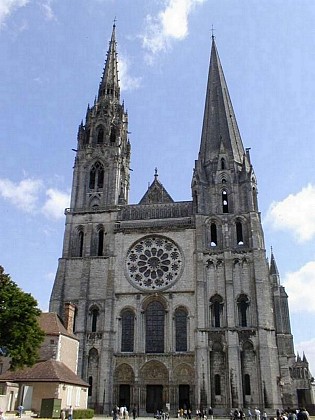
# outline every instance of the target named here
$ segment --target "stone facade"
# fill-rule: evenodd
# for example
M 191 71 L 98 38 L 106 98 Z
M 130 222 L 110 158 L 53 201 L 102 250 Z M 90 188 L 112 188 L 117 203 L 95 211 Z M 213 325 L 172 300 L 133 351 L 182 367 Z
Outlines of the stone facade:
M 243 146 L 215 43 L 213 38 L 200 150 L 192 180 L 192 202 L 174 202 L 159 180 L 156 172 L 152 183 L 138 204 L 128 205 L 130 146 L 128 135 L 128 117 L 120 100 L 115 33 L 114 26 L 104 71 L 95 103 L 87 112 L 85 123 L 79 126 L 70 209 L 66 209 L 66 223 L 63 250 L 50 300 L 50 309 L 65 317 L 65 306 L 70 302 L 75 305 L 75 334 L 80 341 L 78 374 L 90 384 L 89 405 L 100 412 L 109 413 L 115 404 L 135 407 L 143 414 L 166 408 L 173 413 L 184 407 L 191 409 L 213 407 L 216 413 L 227 413 L 235 407 L 259 407 L 273 412 L 277 408 L 312 403 L 310 376 L 305 358 L 302 383 L 297 383 L 296 363 L 304 361 L 295 358 L 289 316 L 287 296 L 280 283 L 273 254 L 270 266 L 266 257 L 263 233 L 257 201 L 257 183 L 249 153 Z

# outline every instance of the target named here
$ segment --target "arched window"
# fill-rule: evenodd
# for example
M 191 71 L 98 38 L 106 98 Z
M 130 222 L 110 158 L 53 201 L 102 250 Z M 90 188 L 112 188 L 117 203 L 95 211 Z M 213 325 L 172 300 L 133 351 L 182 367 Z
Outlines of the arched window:
M 97 326 L 99 314 L 99 309 L 97 308 L 93 308 L 90 313 L 91 313 L 91 332 L 96 332 L 97 330 Z
M 221 395 L 221 379 L 219 374 L 215 374 L 214 379 L 214 387 L 215 395 Z
M 80 230 L 78 235 L 79 245 L 79 249 L 78 256 L 81 257 L 83 256 L 83 252 L 84 238 L 84 232 L 81 230 Z
M 99 162 L 95 162 L 90 171 L 89 184 L 89 189 L 94 190 L 97 188 L 99 189 L 103 188 L 104 180 L 104 169 L 103 165 Z
M 176 351 L 187 351 L 187 314 L 186 310 L 182 309 L 177 309 L 175 313 L 175 331 L 176 343 L 175 347 Z
M 198 194 L 196 190 L 194 193 L 195 205 L 196 213 L 198 213 Z
M 226 190 L 223 190 L 222 193 L 222 209 L 223 213 L 227 213 L 229 212 L 228 201 L 228 195 Z
M 115 143 L 116 139 L 116 132 L 115 127 L 112 127 L 111 130 L 110 137 L 110 141 L 111 143 Z
M 133 352 L 134 348 L 134 324 L 135 318 L 134 313 L 130 310 L 126 310 L 122 313 L 121 320 L 122 329 L 121 344 L 121 351 L 124 352 Z
M 89 144 L 90 136 L 90 130 L 89 128 L 86 132 L 85 143 L 88 144 Z
M 98 130 L 97 139 L 97 144 L 102 144 L 104 141 L 104 131 L 102 127 Z
M 102 229 L 101 228 L 98 232 L 98 243 L 97 254 L 98 256 L 102 256 L 103 255 L 104 239 L 104 230 Z
M 221 158 L 221 170 L 222 170 L 226 169 L 225 164 L 225 159 L 223 158 Z
M 90 375 L 88 379 L 89 387 L 88 392 L 88 396 L 92 396 L 93 384 L 93 377 L 91 376 Z
M 217 236 L 217 227 L 215 223 L 213 222 L 210 227 L 210 245 L 211 247 L 216 246 L 218 245 Z
M 164 353 L 164 323 L 165 311 L 163 306 L 159 301 L 154 301 L 148 304 L 146 312 L 146 353 Z
M 245 374 L 244 377 L 244 391 L 245 395 L 251 395 L 251 391 L 250 376 L 249 374 Z
M 236 223 L 236 233 L 237 245 L 244 245 L 243 236 L 242 222 L 238 221 Z
M 210 303 L 211 325 L 213 327 L 218 328 L 222 327 L 223 304 L 223 299 L 220 295 L 216 295 L 212 297 L 211 296 Z
M 242 327 L 247 327 L 248 325 L 248 313 L 249 301 L 247 296 L 245 295 L 241 295 L 238 299 L 237 303 L 238 305 L 239 321 L 239 325 Z

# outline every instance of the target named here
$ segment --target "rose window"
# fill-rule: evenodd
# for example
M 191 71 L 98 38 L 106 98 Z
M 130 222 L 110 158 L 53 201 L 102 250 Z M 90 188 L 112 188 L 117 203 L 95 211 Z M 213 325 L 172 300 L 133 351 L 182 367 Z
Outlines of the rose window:
M 178 246 L 171 240 L 167 238 L 158 236 L 151 236 L 139 240 L 130 248 L 127 254 L 126 265 L 127 277 L 137 288 L 148 290 L 160 290 L 171 286 L 176 281 L 180 274 L 183 266 L 183 258 Z

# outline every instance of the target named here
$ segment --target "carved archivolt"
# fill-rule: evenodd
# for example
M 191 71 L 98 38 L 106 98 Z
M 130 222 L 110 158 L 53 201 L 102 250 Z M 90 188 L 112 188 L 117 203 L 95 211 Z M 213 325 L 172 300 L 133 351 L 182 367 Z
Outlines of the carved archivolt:
M 125 363 L 120 365 L 116 368 L 116 369 L 114 374 L 116 383 L 117 382 L 127 382 L 129 383 L 134 381 L 134 372 L 132 368 L 132 367 Z
M 179 364 L 174 370 L 174 381 L 177 383 L 181 383 L 185 384 L 186 383 L 190 383 L 194 381 L 194 372 L 190 365 L 184 364 Z
M 165 365 L 162 363 L 158 361 L 150 361 L 145 364 L 142 368 L 140 372 L 140 374 L 142 381 L 149 383 L 153 383 L 157 382 L 159 383 L 163 382 L 164 383 L 168 382 L 169 378 L 168 371 Z

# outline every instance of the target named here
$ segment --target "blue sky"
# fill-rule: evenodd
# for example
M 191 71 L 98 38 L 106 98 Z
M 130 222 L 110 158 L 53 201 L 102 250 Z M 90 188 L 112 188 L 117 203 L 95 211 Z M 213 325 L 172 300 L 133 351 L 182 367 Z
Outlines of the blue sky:
M 65 219 L 63 212 L 68 205 L 78 125 L 85 116 L 87 104 L 93 103 L 101 76 L 114 18 L 117 17 L 117 34 L 122 95 L 129 113 L 129 127 L 132 150 L 130 203 L 138 202 L 154 177 L 154 168 L 158 167 L 159 179 L 175 200 L 189 200 L 192 171 L 199 148 L 210 50 L 212 25 L 244 145 L 251 148 L 251 159 L 258 179 L 259 203 L 265 234 L 267 253 L 273 247 L 281 278 L 289 296 L 292 326 L 297 351 L 306 353 L 315 375 L 315 306 L 313 297 L 315 290 L 315 140 L 315 4 L 312 0 L 26 0 L 0 0 L 1 101 L 0 106 L 0 228 L 0 263 L 22 289 L 33 294 L 42 309 L 47 310 L 58 259 L 61 255 Z

